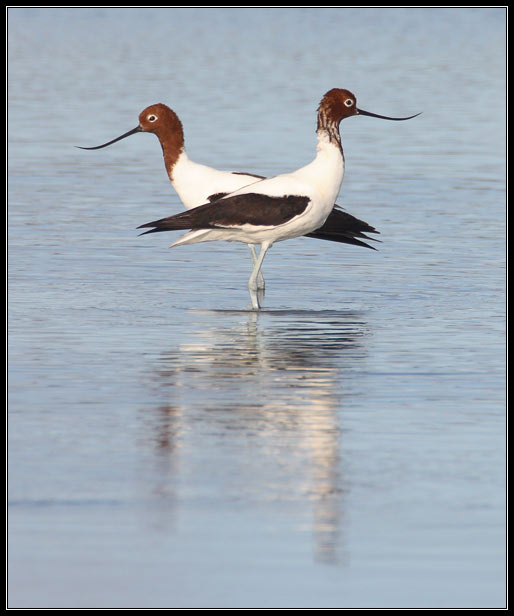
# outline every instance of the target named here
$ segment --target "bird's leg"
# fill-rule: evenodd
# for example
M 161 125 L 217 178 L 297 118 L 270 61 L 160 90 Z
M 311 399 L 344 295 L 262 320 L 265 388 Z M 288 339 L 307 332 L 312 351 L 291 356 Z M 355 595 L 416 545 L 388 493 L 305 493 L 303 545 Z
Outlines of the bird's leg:
M 268 249 L 270 248 L 271 244 L 270 242 L 263 242 L 261 245 L 261 249 L 259 255 L 256 259 L 252 273 L 248 282 L 248 286 L 250 293 L 253 308 L 257 310 L 260 308 L 258 295 L 257 292 L 259 288 L 257 283 L 260 270 L 263 260 Z
M 260 289 L 264 290 L 265 286 L 265 282 L 261 271 L 259 270 L 257 277 L 257 288 Z M 251 254 L 252 262 L 254 268 L 257 261 L 257 255 L 256 250 L 254 245 L 249 244 L 248 246 Z
M 262 289 L 258 289 L 254 290 L 253 289 L 249 289 L 252 306 L 253 310 L 257 311 L 259 310 L 261 306 L 261 302 L 264 296 L 264 292 Z

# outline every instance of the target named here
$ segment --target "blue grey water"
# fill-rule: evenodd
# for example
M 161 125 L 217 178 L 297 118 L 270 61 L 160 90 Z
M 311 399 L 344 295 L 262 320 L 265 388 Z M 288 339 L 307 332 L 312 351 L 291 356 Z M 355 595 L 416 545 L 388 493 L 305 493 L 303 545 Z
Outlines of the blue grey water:
M 263 608 L 502 608 L 505 604 L 505 506 L 506 16 L 504 8 L 266 8 L 20 8 L 8 9 L 8 278 L 8 522 L 9 608 Z M 165 102 L 183 119 L 189 156 L 204 164 L 268 175 L 295 169 L 315 156 L 315 111 L 323 94 L 333 86 L 353 90 L 362 109 L 385 115 L 423 114 L 404 124 L 357 116 L 341 123 L 347 170 L 338 203 L 382 232 L 377 251 L 302 238 L 275 244 L 263 264 L 267 285 L 262 312 L 252 312 L 246 285 L 250 270 L 249 250 L 242 244 L 212 243 L 167 249 L 177 233 L 140 237 L 136 226 L 183 209 L 164 171 L 159 143 L 153 135 L 137 135 L 98 152 L 75 149 L 100 144 L 136 127 L 139 112 L 150 103 Z

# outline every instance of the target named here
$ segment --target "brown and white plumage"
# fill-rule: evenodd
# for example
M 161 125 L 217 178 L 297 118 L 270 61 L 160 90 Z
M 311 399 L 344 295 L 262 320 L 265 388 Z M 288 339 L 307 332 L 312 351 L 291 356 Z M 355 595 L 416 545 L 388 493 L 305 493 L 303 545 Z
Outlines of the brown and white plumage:
M 319 106 L 317 116 L 317 152 L 313 162 L 296 171 L 268 178 L 247 174 L 220 170 L 193 162 L 186 154 L 182 124 L 173 110 L 162 104 L 152 105 L 141 112 L 138 127 L 103 145 L 85 149 L 99 149 L 138 132 L 153 132 L 158 137 L 162 147 L 165 166 L 171 182 L 188 211 L 143 225 L 149 233 L 172 230 L 191 230 L 171 246 L 218 240 L 245 242 L 250 246 L 254 267 L 249 282 L 250 294 L 263 285 L 260 271 L 263 257 L 274 242 L 304 235 L 309 237 L 369 247 L 363 240 L 369 240 L 365 233 L 378 233 L 374 228 L 334 205 L 344 175 L 344 157 L 338 125 L 343 118 L 360 114 L 389 119 L 403 120 L 409 118 L 388 118 L 357 109 L 355 96 L 347 90 L 333 89 L 326 93 Z M 254 251 L 256 244 L 262 245 L 259 258 Z M 258 300 L 252 296 L 253 307 L 258 308 Z

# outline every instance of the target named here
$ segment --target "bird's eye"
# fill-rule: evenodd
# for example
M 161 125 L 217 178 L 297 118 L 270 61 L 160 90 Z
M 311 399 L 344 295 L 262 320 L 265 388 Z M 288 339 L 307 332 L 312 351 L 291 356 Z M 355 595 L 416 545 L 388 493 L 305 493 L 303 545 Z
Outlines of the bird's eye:
M 353 99 L 349 98 L 344 101 L 345 106 L 349 107 L 353 106 L 354 103 Z
M 151 114 L 147 116 L 147 119 L 148 121 L 153 123 L 154 122 L 158 119 L 156 115 L 152 114 Z

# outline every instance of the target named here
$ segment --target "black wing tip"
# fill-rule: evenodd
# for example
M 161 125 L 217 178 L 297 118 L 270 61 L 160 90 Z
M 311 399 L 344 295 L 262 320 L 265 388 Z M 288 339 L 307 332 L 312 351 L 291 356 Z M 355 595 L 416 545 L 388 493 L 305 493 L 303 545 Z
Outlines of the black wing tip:
M 366 241 L 372 241 L 378 243 L 383 243 L 376 238 L 369 237 L 362 233 L 355 234 L 333 233 L 316 231 L 305 235 L 307 237 L 329 241 L 364 247 L 368 248 L 372 250 L 377 250 L 374 246 L 367 244 Z
M 160 221 L 156 221 L 154 222 L 148 223 L 138 226 L 137 229 L 148 229 L 139 234 L 139 236 L 154 233 L 167 231 L 172 229 L 166 226 Z
M 164 225 L 168 218 L 161 219 L 146 223 L 138 226 L 137 229 L 149 229 L 138 235 L 143 235 L 156 232 L 165 230 Z
M 138 236 L 142 236 L 148 234 L 154 233 L 158 231 L 158 229 L 154 228 L 153 228 L 138 234 Z M 136 228 L 139 229 L 147 225 L 143 225 L 139 227 Z
M 353 242 L 350 242 L 354 245 L 360 246 L 363 247 L 376 251 L 378 251 L 378 249 L 371 245 L 361 240 L 354 238 Z M 364 237 L 365 239 L 369 241 L 373 241 L 380 242 L 379 240 L 374 240 L 374 238 L 369 238 L 365 236 Z
M 184 230 L 191 229 L 191 226 L 189 218 L 189 211 L 181 212 L 181 213 L 156 220 L 138 226 L 137 229 L 143 229 L 148 228 L 149 230 L 142 233 L 140 235 L 151 233 L 179 230 Z

